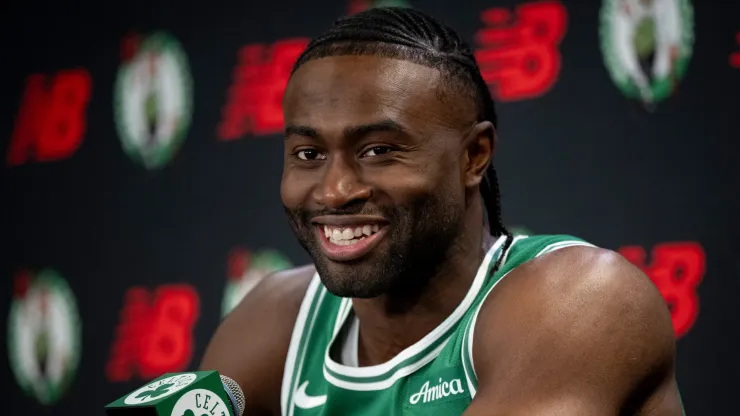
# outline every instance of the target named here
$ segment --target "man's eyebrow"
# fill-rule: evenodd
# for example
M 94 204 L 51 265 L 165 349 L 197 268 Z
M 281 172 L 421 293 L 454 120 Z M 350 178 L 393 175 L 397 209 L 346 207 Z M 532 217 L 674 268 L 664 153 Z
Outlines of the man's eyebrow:
M 389 119 L 385 119 L 377 122 L 346 127 L 343 132 L 344 137 L 361 137 L 370 133 L 377 132 L 395 132 L 407 134 L 407 129 L 397 122 Z M 285 126 L 284 135 L 286 139 L 292 135 L 307 137 L 315 139 L 321 139 L 321 136 L 315 128 L 303 125 L 294 125 L 290 124 Z
M 284 131 L 284 137 L 286 140 L 289 136 L 294 135 L 309 137 L 316 139 L 320 138 L 320 136 L 317 131 L 317 130 L 313 128 L 308 126 L 298 125 L 286 125 Z
M 360 137 L 373 132 L 390 132 L 407 133 L 407 129 L 403 126 L 395 121 L 389 119 L 385 119 L 377 122 L 354 126 L 347 127 L 343 132 L 345 137 Z

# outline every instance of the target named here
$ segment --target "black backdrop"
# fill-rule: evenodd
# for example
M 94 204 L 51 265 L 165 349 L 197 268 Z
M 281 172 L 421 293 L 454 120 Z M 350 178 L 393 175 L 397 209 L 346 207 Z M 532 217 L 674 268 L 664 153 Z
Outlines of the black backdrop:
M 103 414 L 102 406 L 159 374 L 196 368 L 208 339 L 222 315 L 225 290 L 241 285 L 243 290 L 270 269 L 309 261 L 286 225 L 278 197 L 283 147 L 274 121 L 283 74 L 297 48 L 343 14 L 372 5 L 370 1 L 270 2 L 139 0 L 112 2 L 80 1 L 3 3 L 0 29 L 0 140 L 6 161 L 0 175 L 1 303 L 8 316 L 2 319 L 3 395 L 13 414 Z M 499 168 L 505 222 L 538 233 L 569 233 L 621 252 L 637 263 L 641 251 L 647 254 L 643 265 L 673 307 L 678 340 L 678 379 L 688 414 L 737 414 L 734 398 L 740 367 L 736 355 L 740 284 L 738 224 L 740 171 L 737 166 L 740 86 L 740 33 L 740 3 L 732 1 L 696 2 L 684 23 L 693 22 L 693 45 L 685 72 L 668 81 L 676 88 L 650 105 L 617 87 L 604 62 L 610 15 L 599 19 L 605 2 L 421 1 L 409 4 L 442 18 L 480 49 L 484 37 L 504 36 L 497 45 L 500 61 L 482 63 L 499 101 L 500 143 L 495 162 Z M 124 149 L 116 102 L 116 80 L 131 59 L 148 50 L 172 51 L 170 38 L 180 43 L 187 71 L 177 72 L 177 60 L 159 61 L 162 74 L 190 73 L 174 86 L 161 88 L 157 109 L 174 108 L 176 118 L 161 112 L 151 123 L 183 128 L 182 145 L 146 166 Z M 243 63 L 269 59 L 269 49 L 243 47 L 261 44 L 267 48 L 292 38 L 294 45 L 273 48 L 277 64 L 238 68 Z M 544 59 L 530 65 L 531 76 L 519 76 L 515 66 L 523 50 Z M 135 91 L 150 91 L 134 78 L 123 90 L 139 110 L 146 104 Z M 635 46 L 649 58 L 651 41 L 649 20 Z M 483 33 L 482 12 L 490 22 L 504 24 L 501 31 Z M 51 389 L 38 393 L 22 387 L 27 379 Z M 672 27 L 661 14 L 653 26 L 670 34 Z M 192 118 L 176 105 L 192 96 Z M 235 116 L 251 108 L 257 114 L 250 124 Z M 677 5 L 679 12 L 685 0 L 657 0 L 658 7 Z M 231 133 L 226 133 L 224 120 L 233 122 Z M 89 83 L 89 101 L 81 100 Z M 692 33 L 685 23 L 679 33 Z M 68 283 L 69 297 L 59 282 Z

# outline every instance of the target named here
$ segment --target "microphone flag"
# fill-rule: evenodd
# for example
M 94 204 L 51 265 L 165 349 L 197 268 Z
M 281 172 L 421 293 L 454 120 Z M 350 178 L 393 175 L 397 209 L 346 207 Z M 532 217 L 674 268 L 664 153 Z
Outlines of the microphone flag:
M 167 373 L 138 389 L 105 406 L 105 412 L 109 416 L 235 416 L 235 412 L 231 407 L 229 397 L 224 389 L 221 379 L 217 371 L 194 371 L 182 373 Z

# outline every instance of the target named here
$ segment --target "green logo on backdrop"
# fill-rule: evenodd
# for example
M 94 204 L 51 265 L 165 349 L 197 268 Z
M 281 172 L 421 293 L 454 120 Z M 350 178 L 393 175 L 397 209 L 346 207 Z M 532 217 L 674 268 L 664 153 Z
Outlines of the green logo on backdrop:
M 350 15 L 362 12 L 372 8 L 387 7 L 411 7 L 408 5 L 408 1 L 402 0 L 350 0 L 348 7 L 348 12 Z
M 372 1 L 372 7 L 376 8 L 381 7 L 408 7 L 408 2 L 404 0 L 374 0 L 376 1 Z
M 607 68 L 613 81 L 627 97 L 639 100 L 650 106 L 670 96 L 686 72 L 692 53 L 694 37 L 693 26 L 693 9 L 689 0 L 604 0 L 601 11 L 600 22 L 601 47 Z
M 144 38 L 131 58 L 124 62 L 119 69 L 115 89 L 115 97 L 114 101 L 116 126 L 125 152 L 148 169 L 160 168 L 168 162 L 184 140 L 189 126 L 192 110 L 192 82 L 186 56 L 177 40 L 168 34 L 160 32 Z
M 531 230 L 526 227 L 522 226 L 512 226 L 514 227 L 510 227 L 510 232 L 511 232 L 513 236 L 529 236 L 534 234 Z
M 229 279 L 226 284 L 224 297 L 222 304 L 222 316 L 226 316 L 264 277 L 274 272 L 292 267 L 290 260 L 279 252 L 272 250 L 265 250 L 254 253 L 251 253 L 245 250 L 236 250 L 230 254 L 229 265 Z
M 8 347 L 11 369 L 17 381 L 23 390 L 42 404 L 52 404 L 60 399 L 73 380 L 79 363 L 81 343 L 81 326 L 75 298 L 68 284 L 56 271 L 46 269 L 34 276 L 18 276 L 16 292 L 11 302 L 8 326 Z

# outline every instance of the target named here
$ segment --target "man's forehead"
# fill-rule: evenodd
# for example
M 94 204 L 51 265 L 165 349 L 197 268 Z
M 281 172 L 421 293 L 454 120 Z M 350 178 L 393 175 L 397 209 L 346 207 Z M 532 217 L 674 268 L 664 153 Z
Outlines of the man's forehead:
M 441 99 L 443 77 L 439 70 L 404 60 L 367 55 L 355 56 L 350 55 L 320 58 L 309 61 L 296 71 L 287 88 L 283 104 L 286 120 L 300 119 L 302 123 L 311 123 L 313 118 L 325 118 L 329 110 L 335 115 L 356 116 L 360 117 L 400 119 L 407 118 L 411 123 L 416 119 L 426 119 L 430 122 L 450 124 L 454 111 L 450 107 L 449 99 Z

